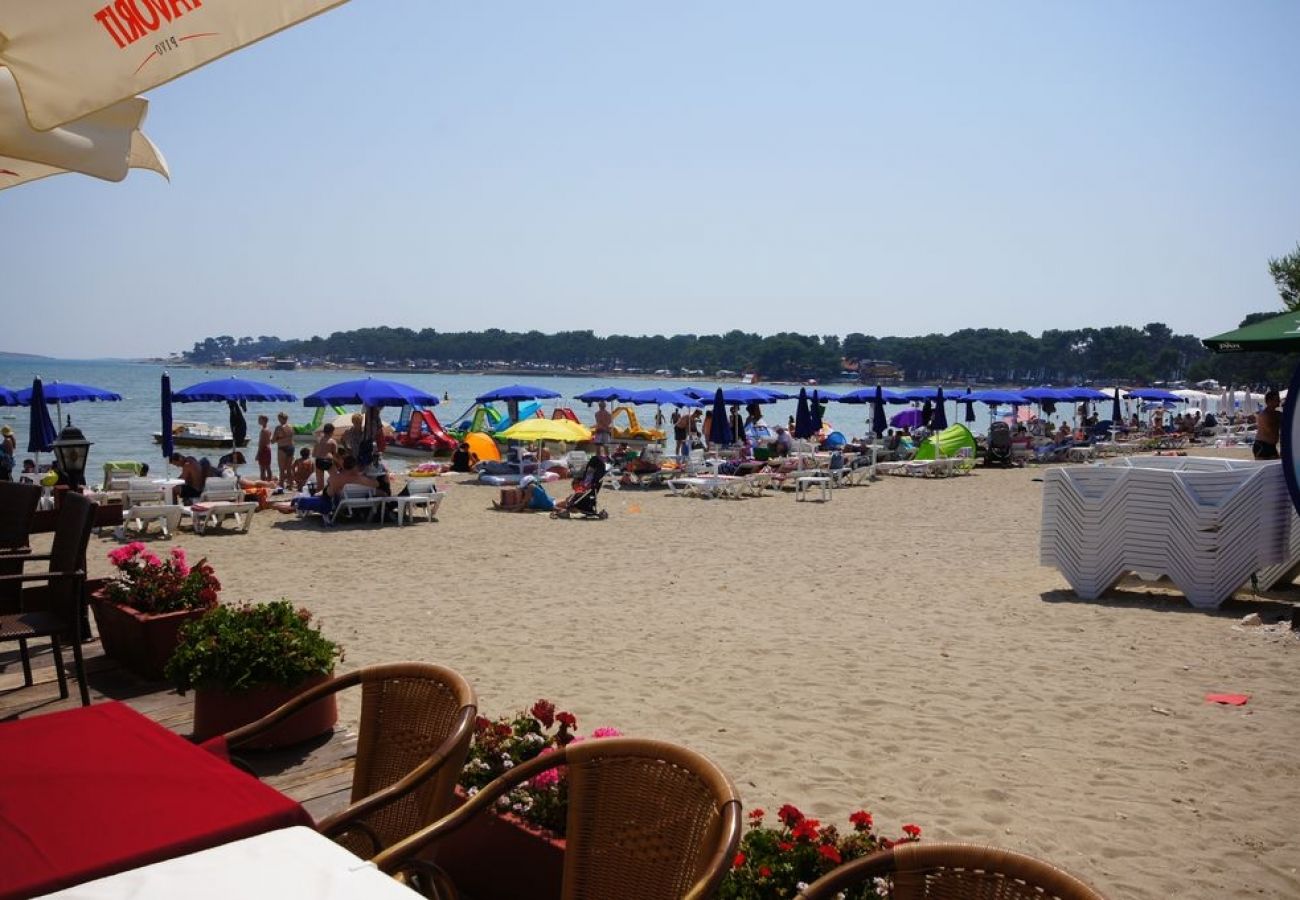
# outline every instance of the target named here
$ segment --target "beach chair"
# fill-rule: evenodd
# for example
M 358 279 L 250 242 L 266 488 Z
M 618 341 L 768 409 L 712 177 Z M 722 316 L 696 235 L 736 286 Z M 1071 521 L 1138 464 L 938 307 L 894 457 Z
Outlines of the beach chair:
M 221 477 L 210 477 L 205 481 L 203 491 L 196 502 L 205 503 L 240 501 L 244 500 L 244 491 L 240 486 L 237 478 Z
M 350 802 L 345 809 L 317 821 L 317 829 L 364 860 L 410 836 L 427 823 L 445 816 L 454 806 L 454 790 L 472 738 L 477 706 L 475 692 L 464 678 L 451 669 L 432 664 L 409 662 L 364 667 L 309 689 L 265 717 L 216 739 L 232 751 L 250 742 L 298 710 L 323 697 L 360 685 L 361 703 Z
M 559 895 L 564 898 L 636 898 L 640 900 L 700 900 L 713 895 L 732 863 L 741 833 L 741 801 L 730 780 L 713 763 L 693 751 L 664 742 L 626 738 L 610 738 L 573 743 L 522 763 L 484 787 L 457 810 L 371 859 L 381 871 L 409 880 L 430 877 L 435 884 L 446 884 L 446 874 L 419 861 L 424 851 L 477 816 L 488 814 L 510 790 L 542 773 L 566 766 L 569 787 L 563 883 Z
M 381 496 L 373 489 L 360 484 L 348 484 L 343 487 L 341 496 L 336 500 L 329 513 L 323 517 L 326 524 L 334 526 L 345 513 L 350 518 L 359 512 L 365 512 L 367 522 L 373 521 L 377 513 L 382 520 L 384 504 L 389 498 Z
M 247 533 L 252 524 L 253 514 L 259 506 L 255 501 L 234 501 L 196 502 L 187 508 L 190 516 L 192 529 L 196 535 L 205 535 L 209 529 L 222 527 L 227 518 L 234 521 L 236 529 L 243 533 Z
M 156 483 L 146 478 L 130 478 L 123 492 L 123 506 L 128 509 L 136 506 L 150 504 L 164 504 L 168 502 L 168 488 L 164 485 Z
M 390 501 L 395 504 L 399 524 L 404 525 L 407 519 L 413 518 L 414 510 L 424 510 L 427 521 L 431 522 L 436 518 L 438 510 L 445 495 L 443 492 L 439 492 L 431 479 L 407 481 L 406 495 L 392 497 Z
M 123 509 L 123 523 L 115 530 L 114 535 L 119 539 L 124 539 L 128 524 L 134 526 L 132 530 L 142 534 L 147 534 L 149 524 L 156 523 L 163 537 L 169 538 L 177 531 L 182 517 L 187 513 L 187 508 L 178 504 L 144 503 Z
M 991 847 L 951 843 L 904 843 L 840 865 L 807 887 L 798 896 L 798 900 L 829 900 L 846 894 L 854 887 L 872 884 L 878 877 L 892 880 L 894 900 L 940 900 L 944 898 L 997 898 L 1001 900 L 1105 900 L 1102 896 L 1076 877 L 1046 862 L 1015 852 Z

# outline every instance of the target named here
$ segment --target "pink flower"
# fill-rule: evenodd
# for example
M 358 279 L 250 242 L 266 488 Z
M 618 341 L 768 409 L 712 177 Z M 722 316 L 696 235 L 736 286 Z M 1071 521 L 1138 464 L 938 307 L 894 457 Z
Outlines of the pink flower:
M 592 731 L 591 737 L 596 739 L 614 737 L 619 737 L 624 734 L 616 728 L 612 727 L 599 727 Z
M 188 575 L 190 570 L 187 561 L 184 549 L 180 547 L 174 547 L 171 551 L 171 557 L 179 573 L 183 576 Z
M 558 784 L 560 779 L 558 768 L 553 768 L 542 771 L 531 779 L 531 787 L 540 789 L 552 787 Z

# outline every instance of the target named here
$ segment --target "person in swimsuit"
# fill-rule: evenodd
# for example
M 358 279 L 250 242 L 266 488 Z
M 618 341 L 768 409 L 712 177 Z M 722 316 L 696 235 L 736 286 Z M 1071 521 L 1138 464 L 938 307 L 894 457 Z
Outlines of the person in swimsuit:
M 335 429 L 333 423 L 326 423 L 323 428 L 321 436 L 315 444 L 313 451 L 316 467 L 316 483 L 318 492 L 324 491 L 326 486 L 326 475 L 333 467 L 338 451 L 337 443 L 333 436 Z
M 1279 458 L 1279 446 L 1281 428 L 1280 395 L 1277 390 L 1269 390 L 1265 395 L 1265 408 L 1256 415 L 1256 436 L 1252 445 L 1252 452 L 1255 460 L 1275 460 Z
M 272 434 L 271 439 L 277 449 L 279 480 L 281 486 L 287 489 L 292 487 L 292 468 L 294 460 L 294 430 L 290 424 L 288 414 L 281 411 L 277 416 L 278 423 Z
M 272 440 L 272 432 L 269 426 L 269 417 L 263 414 L 258 416 L 259 431 L 257 449 L 255 459 L 259 467 L 259 480 L 268 481 L 275 479 L 271 468 L 272 458 L 271 448 Z

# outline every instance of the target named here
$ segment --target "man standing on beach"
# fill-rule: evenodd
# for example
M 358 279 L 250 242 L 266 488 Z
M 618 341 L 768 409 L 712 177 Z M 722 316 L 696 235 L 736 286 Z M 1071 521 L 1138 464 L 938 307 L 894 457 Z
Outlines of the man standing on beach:
M 595 414 L 595 427 L 593 435 L 593 441 L 597 446 L 600 455 L 607 455 L 612 429 L 612 414 L 607 410 L 605 401 L 598 401 L 598 408 Z
M 1257 460 L 1273 460 L 1279 458 L 1278 444 L 1280 440 L 1281 414 L 1278 408 L 1280 404 L 1280 393 L 1272 388 L 1265 395 L 1265 408 L 1256 415 L 1256 436 L 1252 446 L 1253 457 Z

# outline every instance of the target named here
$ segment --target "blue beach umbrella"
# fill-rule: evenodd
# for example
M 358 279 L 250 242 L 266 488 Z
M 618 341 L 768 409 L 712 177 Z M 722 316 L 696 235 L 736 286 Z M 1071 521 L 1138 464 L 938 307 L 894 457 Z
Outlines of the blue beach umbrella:
M 687 395 L 702 401 L 712 399 L 716 391 L 699 388 L 692 386 L 688 386 L 680 389 L 680 392 Z
M 744 404 L 753 403 L 765 404 L 777 402 L 772 392 L 763 389 L 743 388 L 734 388 L 722 389 L 723 398 L 726 403 Z
M 918 408 L 912 407 L 901 411 L 893 415 L 889 420 L 890 425 L 897 428 L 903 427 L 912 428 L 916 428 L 922 424 L 922 410 Z
M 699 407 L 704 405 L 699 399 L 678 391 L 674 391 L 656 388 L 647 390 L 631 392 L 624 397 L 619 398 L 635 405 L 653 404 L 657 405 L 670 404 L 677 406 L 692 407 Z
M 4 387 L 0 387 L 0 406 L 14 406 L 21 405 L 18 400 L 16 393 Z
M 1159 401 L 1177 403 L 1184 402 L 1184 398 L 1164 389 L 1154 388 L 1139 388 L 1127 392 L 1126 396 L 1130 399 L 1138 399 L 1152 401 Z
M 962 402 L 982 402 L 994 407 L 1002 404 L 1025 405 L 1031 403 L 1030 399 L 1017 392 L 993 389 L 971 392 L 961 398 Z
M 41 379 L 37 377 L 33 382 L 32 387 L 24 392 L 27 396 L 30 408 L 28 452 L 34 453 L 49 452 L 58 434 L 50 417 Z
M 819 394 L 819 390 L 814 390 L 810 402 L 809 410 L 811 419 L 812 434 L 815 435 L 821 431 L 822 425 L 822 399 Z
M 895 395 L 905 401 L 914 402 L 933 401 L 938 394 L 938 389 L 931 387 L 918 387 L 899 392 Z
M 945 407 L 944 396 L 942 387 L 938 387 L 935 400 L 935 406 L 931 422 L 931 428 L 935 431 L 941 431 L 947 428 L 948 424 Z
M 884 433 L 887 427 L 887 421 L 884 406 L 884 392 L 881 386 L 877 385 L 874 394 L 872 420 L 872 430 L 878 438 Z
M 622 389 L 610 386 L 611 387 L 596 388 L 575 396 L 574 399 L 590 404 L 601 401 L 609 402 L 620 399 L 623 393 Z
M 1066 388 L 1060 389 L 1064 399 L 1068 399 L 1075 402 L 1090 401 L 1102 401 L 1111 399 L 1110 395 L 1104 392 L 1091 387 L 1083 386 L 1074 386 Z
M 838 396 L 838 402 L 854 404 L 874 404 L 879 396 L 882 403 L 901 403 L 908 402 L 895 392 L 882 388 L 878 385 L 873 388 L 863 388 Z
M 54 382 L 43 389 L 44 402 L 57 404 L 77 402 L 122 401 L 122 395 L 98 387 L 66 382 Z M 35 382 L 32 388 L 22 390 L 17 393 L 19 405 L 30 405 L 36 386 Z
M 197 383 L 174 393 L 171 399 L 176 402 L 293 402 L 298 399 L 296 395 L 282 388 L 266 383 L 232 377 Z
M 161 394 L 160 398 L 161 418 L 161 448 L 164 459 L 169 459 L 174 451 L 172 396 L 170 378 L 165 370 L 161 377 Z
M 440 402 L 438 397 L 421 389 L 399 382 L 380 379 L 367 378 L 338 383 L 319 390 L 305 397 L 302 402 L 306 407 L 360 405 L 368 407 L 400 406 L 405 405 L 432 407 Z
M 752 387 L 749 390 L 756 390 L 767 394 L 774 401 L 778 401 L 794 399 L 796 396 L 785 392 L 770 388 Z
M 500 401 L 505 402 L 529 400 L 559 398 L 562 394 L 549 389 L 522 384 L 513 384 L 489 392 L 475 398 L 478 404 Z
M 801 388 L 798 396 L 793 437 L 797 439 L 807 439 L 814 433 L 811 416 L 808 406 L 807 390 Z
M 976 415 L 974 411 L 974 403 L 971 399 L 972 390 L 968 387 L 966 394 L 957 398 L 957 402 L 965 404 L 964 422 L 971 423 L 976 421 Z
M 719 388 L 715 393 L 713 404 L 709 433 L 707 437 L 710 443 L 720 446 L 730 446 L 734 440 L 727 413 L 723 390 Z
M 1111 419 L 1113 427 L 1118 427 L 1122 419 L 1122 415 L 1120 397 L 1120 390 L 1117 385 L 1114 390 Z

